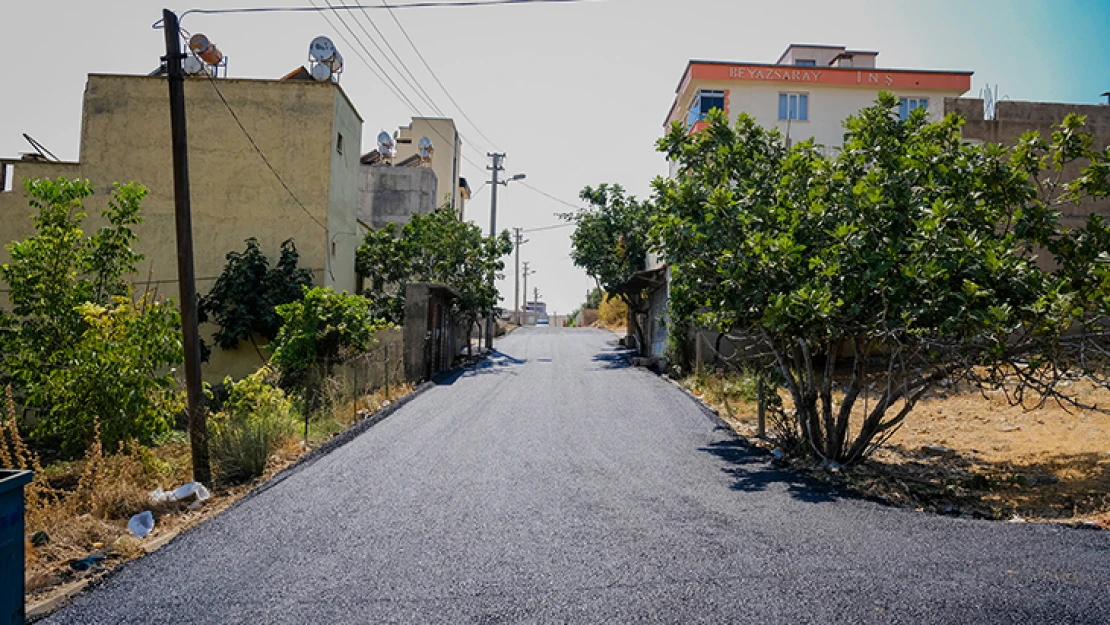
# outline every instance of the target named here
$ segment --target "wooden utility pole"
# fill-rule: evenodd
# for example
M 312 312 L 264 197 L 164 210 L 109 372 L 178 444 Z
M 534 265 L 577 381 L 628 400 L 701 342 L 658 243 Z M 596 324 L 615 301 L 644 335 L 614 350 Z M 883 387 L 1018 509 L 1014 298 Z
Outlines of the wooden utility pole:
M 211 472 L 207 433 L 206 416 L 202 408 L 203 394 L 201 385 L 199 336 L 196 291 L 193 256 L 186 114 L 184 91 L 184 72 L 182 62 L 186 55 L 182 53 L 178 17 L 166 8 L 163 12 L 166 52 L 165 61 L 168 78 L 173 166 L 178 275 L 183 339 L 188 422 L 191 448 L 193 480 L 211 485 Z

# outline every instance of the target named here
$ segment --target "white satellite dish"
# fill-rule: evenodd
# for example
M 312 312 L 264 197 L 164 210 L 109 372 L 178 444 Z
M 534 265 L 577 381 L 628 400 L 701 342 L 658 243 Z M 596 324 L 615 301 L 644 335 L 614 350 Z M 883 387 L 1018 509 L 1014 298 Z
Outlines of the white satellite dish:
M 199 75 L 203 73 L 205 65 L 203 61 L 196 56 L 190 56 L 192 55 L 186 57 L 183 63 L 183 68 L 186 74 L 191 75 Z
M 325 63 L 337 55 L 337 50 L 330 38 L 323 36 L 318 36 L 311 41 L 309 48 L 309 56 L 311 60 L 320 63 Z
M 395 142 L 389 133 L 383 130 L 377 137 L 378 149 L 379 153 L 384 157 L 389 158 L 394 156 Z
M 334 74 L 342 73 L 343 67 L 343 56 L 336 50 L 333 55 L 325 64 L 327 64 Z
M 316 64 L 312 66 L 311 73 L 314 79 L 320 82 L 325 82 L 330 80 L 332 73 L 329 67 L 323 64 Z

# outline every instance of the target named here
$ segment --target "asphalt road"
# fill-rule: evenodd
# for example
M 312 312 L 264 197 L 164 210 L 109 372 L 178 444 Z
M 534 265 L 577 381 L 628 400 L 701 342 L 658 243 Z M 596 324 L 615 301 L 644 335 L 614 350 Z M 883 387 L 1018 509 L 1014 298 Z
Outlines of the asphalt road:
M 687 397 L 654 374 L 624 366 L 608 333 L 591 330 L 522 329 L 499 343 L 501 355 L 428 391 L 358 438 L 126 568 L 49 619 L 49 623 L 695 623 L 1110 623 L 1110 532 L 944 518 L 884 507 L 815 487 L 751 454 Z

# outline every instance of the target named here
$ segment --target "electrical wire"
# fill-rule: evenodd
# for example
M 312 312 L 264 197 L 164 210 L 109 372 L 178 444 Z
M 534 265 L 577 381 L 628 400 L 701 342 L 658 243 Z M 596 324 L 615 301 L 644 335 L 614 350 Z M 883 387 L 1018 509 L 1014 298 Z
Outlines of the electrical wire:
M 386 0 L 380 0 L 382 4 L 388 9 L 391 16 L 398 27 L 426 69 L 450 101 L 455 107 L 466 121 L 470 123 L 477 133 L 496 149 L 496 142 L 489 138 L 459 104 L 437 75 L 414 42 L 393 10 L 394 6 L 390 5 Z
M 391 9 L 444 8 L 466 8 L 488 6 L 528 4 L 578 3 L 598 0 L 461 0 L 456 2 L 444 1 L 426 1 L 392 5 Z M 221 14 L 282 13 L 321 12 L 321 8 L 315 6 L 311 7 L 299 6 L 301 7 L 253 7 L 218 9 L 190 9 L 182 13 L 179 17 L 179 21 L 189 14 L 216 15 Z M 345 10 L 366 9 L 383 9 L 388 8 L 377 5 L 347 5 Z M 163 27 L 163 20 L 159 19 L 153 24 L 152 28 L 159 29 Z
M 575 209 L 581 209 L 581 205 L 576 205 L 559 198 L 544 191 L 526 182 L 520 181 L 523 186 L 551 200 Z
M 576 226 L 578 224 L 570 223 L 564 223 L 562 224 L 552 225 L 534 228 L 531 228 L 522 230 L 523 233 L 533 233 L 552 230 Z
M 374 21 L 368 12 L 363 8 L 362 13 L 366 20 L 378 35 L 385 46 L 400 65 L 402 69 L 400 69 L 371 36 L 371 41 L 382 54 L 386 60 L 408 85 L 414 89 L 424 102 L 430 106 L 440 117 L 447 117 L 443 112 L 434 102 L 429 94 L 390 43 L 388 39 Z M 346 6 L 346 0 L 341 0 L 342 4 Z M 359 21 L 356 13 L 355 20 Z M 366 36 L 370 37 L 368 31 Z

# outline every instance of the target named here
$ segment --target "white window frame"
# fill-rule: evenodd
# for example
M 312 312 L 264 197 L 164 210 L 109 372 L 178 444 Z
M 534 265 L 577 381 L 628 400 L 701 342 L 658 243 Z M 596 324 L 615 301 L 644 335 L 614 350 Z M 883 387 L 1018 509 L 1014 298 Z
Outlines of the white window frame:
M 930 98 L 926 96 L 908 96 L 899 98 L 899 116 L 900 120 L 904 121 L 908 119 L 913 110 L 920 108 L 924 108 L 928 114 L 930 102 Z
M 789 91 L 783 91 L 778 94 L 779 100 L 778 121 L 800 122 L 804 123 L 809 121 L 809 92 Z M 783 115 L 782 104 L 782 98 L 786 96 L 786 116 Z M 804 109 L 805 117 L 801 118 L 801 103 L 804 99 L 805 104 Z M 791 103 L 793 103 L 793 117 L 791 114 Z

